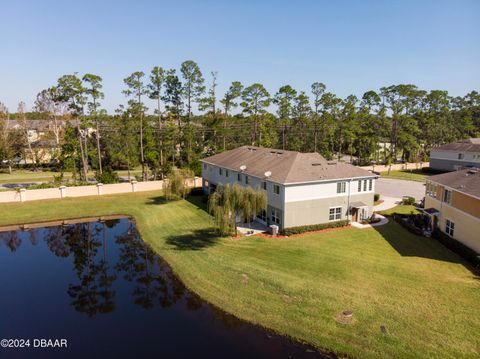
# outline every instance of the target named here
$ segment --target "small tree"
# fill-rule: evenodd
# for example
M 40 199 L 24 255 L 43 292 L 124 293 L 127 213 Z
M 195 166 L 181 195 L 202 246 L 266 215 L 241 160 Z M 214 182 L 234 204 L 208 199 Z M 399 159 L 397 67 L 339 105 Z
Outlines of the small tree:
M 215 223 L 219 232 L 224 235 L 235 233 L 237 235 L 236 217 L 240 214 L 243 221 L 247 223 L 251 222 L 253 218 L 267 208 L 267 196 L 264 191 L 247 187 L 243 187 L 237 184 L 232 185 L 228 184 L 218 186 L 216 192 L 210 195 L 208 203 L 208 210 L 214 217 Z
M 165 181 L 164 193 L 167 200 L 170 200 L 180 198 L 185 198 L 191 190 L 191 186 L 189 186 L 188 181 L 192 179 L 194 176 L 193 172 L 189 169 L 175 169 L 169 177 Z

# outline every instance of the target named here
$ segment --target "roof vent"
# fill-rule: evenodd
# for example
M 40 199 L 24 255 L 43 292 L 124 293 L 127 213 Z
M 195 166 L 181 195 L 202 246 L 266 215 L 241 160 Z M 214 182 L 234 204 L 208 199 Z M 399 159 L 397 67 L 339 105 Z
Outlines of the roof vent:
M 269 178 L 270 176 L 271 178 L 272 172 L 271 171 L 267 171 L 264 173 L 265 177 Z
M 255 151 L 258 149 L 251 147 L 246 148 L 250 151 Z
M 312 166 L 322 166 L 322 163 L 312 163 Z
M 327 162 L 328 165 L 335 165 L 338 163 L 336 162 Z
M 282 153 L 284 152 L 276 151 L 270 151 L 271 154 L 280 155 L 284 154 Z
M 245 171 L 247 167 L 246 165 L 241 165 L 240 168 L 241 171 Z

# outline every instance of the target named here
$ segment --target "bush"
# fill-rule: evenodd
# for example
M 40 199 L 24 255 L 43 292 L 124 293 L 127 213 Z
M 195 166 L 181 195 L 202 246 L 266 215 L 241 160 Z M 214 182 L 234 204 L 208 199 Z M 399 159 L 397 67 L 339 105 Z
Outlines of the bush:
M 331 228 L 335 228 L 347 226 L 350 222 L 347 220 L 340 220 L 340 221 L 311 225 L 301 226 L 286 228 L 281 231 L 281 234 L 288 236 L 292 235 L 297 234 Z
M 375 193 L 374 196 L 374 201 L 377 202 L 380 198 L 380 194 Z
M 480 254 L 477 253 L 472 249 L 466 246 L 462 243 L 450 237 L 437 228 L 436 228 L 431 237 L 436 239 L 446 247 L 460 256 L 475 266 L 475 267 L 480 268 Z
M 117 173 L 111 169 L 105 169 L 101 174 L 97 171 L 95 174 L 95 177 L 98 182 L 103 184 L 107 184 L 118 183 L 119 181 L 119 177 Z
M 402 200 L 402 204 L 407 205 L 411 205 L 415 204 L 416 201 L 414 197 L 408 196 L 404 196 Z

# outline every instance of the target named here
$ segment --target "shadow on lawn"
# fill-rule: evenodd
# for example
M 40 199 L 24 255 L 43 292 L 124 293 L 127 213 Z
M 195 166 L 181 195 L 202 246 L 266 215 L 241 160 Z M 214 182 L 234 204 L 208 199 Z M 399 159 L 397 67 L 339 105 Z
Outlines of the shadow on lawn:
M 166 244 L 173 246 L 177 250 L 201 250 L 208 247 L 215 245 L 219 241 L 219 237 L 213 229 L 200 229 L 189 233 L 180 235 L 174 235 L 166 238 Z
M 439 242 L 432 238 L 422 237 L 411 233 L 390 218 L 390 222 L 386 225 L 373 227 L 401 256 L 413 257 L 417 257 L 442 261 L 461 264 L 465 266 L 474 276 L 475 278 L 479 278 L 479 271 L 474 268 L 471 264 L 455 253 L 448 249 Z
M 164 196 L 156 196 L 158 197 L 154 197 L 148 198 L 148 199 L 146 203 L 148 205 L 159 205 L 168 203 Z

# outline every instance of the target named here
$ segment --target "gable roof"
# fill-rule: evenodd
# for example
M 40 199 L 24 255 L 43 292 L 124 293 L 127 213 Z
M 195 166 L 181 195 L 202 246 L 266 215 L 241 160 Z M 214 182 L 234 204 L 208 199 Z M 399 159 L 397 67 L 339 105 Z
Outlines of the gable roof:
M 304 153 L 251 146 L 244 146 L 228 151 L 203 159 L 202 162 L 218 166 L 236 171 L 241 171 L 240 166 L 247 166 L 243 173 L 261 178 L 266 178 L 265 172 L 270 171 L 269 180 L 283 184 L 309 182 L 364 177 L 376 177 L 375 175 L 363 169 L 344 163 L 333 161 L 328 161 L 318 153 Z
M 428 181 L 432 181 L 459 191 L 466 194 L 474 196 L 480 198 L 480 169 L 476 168 L 471 168 L 457 171 L 431 176 L 427 178 Z
M 432 151 L 438 150 L 447 151 L 453 151 L 476 152 L 480 152 L 480 138 L 469 138 L 471 139 L 466 139 L 455 142 L 454 142 L 437 147 L 432 149 Z

